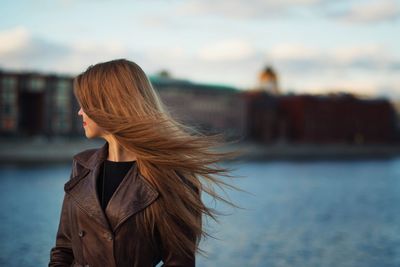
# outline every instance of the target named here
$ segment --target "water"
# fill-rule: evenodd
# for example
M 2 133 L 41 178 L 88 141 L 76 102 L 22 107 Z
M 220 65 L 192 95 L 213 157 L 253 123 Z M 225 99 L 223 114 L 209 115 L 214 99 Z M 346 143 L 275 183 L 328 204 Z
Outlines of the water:
M 244 163 L 229 166 L 236 169 L 233 173 L 247 177 L 236 180 L 234 184 L 250 193 L 228 191 L 230 199 L 245 209 L 233 209 L 223 205 L 216 205 L 219 209 L 232 214 L 220 217 L 220 225 L 209 221 L 205 226 L 217 239 L 207 239 L 201 242 L 201 247 L 208 252 L 208 257 L 197 256 L 197 266 L 263 267 L 272 266 L 356 266 L 369 267 L 400 266 L 400 158 L 388 160 L 293 162 Z M 0 167 L 0 222 L 0 266 L 10 266 L 27 267 L 47 266 L 50 248 L 54 245 L 63 193 L 63 185 L 69 177 L 70 165 L 54 165 L 56 166 L 18 168 L 10 166 Z

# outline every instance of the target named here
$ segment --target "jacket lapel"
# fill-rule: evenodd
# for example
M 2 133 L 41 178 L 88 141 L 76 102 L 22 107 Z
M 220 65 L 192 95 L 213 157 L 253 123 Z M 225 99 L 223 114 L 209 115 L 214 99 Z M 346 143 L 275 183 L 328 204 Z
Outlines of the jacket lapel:
M 131 216 L 142 210 L 158 198 L 158 192 L 151 187 L 137 171 L 137 164 L 135 163 L 124 178 L 121 183 L 112 196 L 106 208 L 106 215 L 114 232 L 119 226 Z
M 71 179 L 64 185 L 65 192 L 71 195 L 81 209 L 106 229 L 116 231 L 121 224 L 131 216 L 140 211 L 156 200 L 159 194 L 145 179 L 139 172 L 136 163 L 131 167 L 112 196 L 108 204 L 104 213 L 101 207 L 99 199 L 97 195 L 96 182 L 100 171 L 101 165 L 108 156 L 108 141 L 100 149 L 89 149 L 77 154 L 73 157 L 74 161 Z

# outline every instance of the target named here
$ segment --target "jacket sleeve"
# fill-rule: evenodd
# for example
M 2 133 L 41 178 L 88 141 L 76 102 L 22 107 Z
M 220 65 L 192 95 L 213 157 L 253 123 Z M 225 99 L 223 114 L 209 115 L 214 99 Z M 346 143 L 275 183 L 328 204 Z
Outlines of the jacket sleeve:
M 50 261 L 48 265 L 50 267 L 60 267 L 69 266 L 73 263 L 74 257 L 71 244 L 71 236 L 70 227 L 68 219 L 69 200 L 68 196 L 64 193 L 64 197 L 63 201 L 58 229 L 56 237 L 56 242 L 55 246 L 51 249 L 50 254 Z
M 190 256 L 176 253 L 174 250 L 163 249 L 162 252 L 162 257 L 163 265 L 160 267 L 195 267 L 195 253 L 192 253 Z M 196 241 L 194 235 L 190 235 L 190 238 Z M 184 233 L 189 235 L 189 231 L 184 231 L 186 232 Z

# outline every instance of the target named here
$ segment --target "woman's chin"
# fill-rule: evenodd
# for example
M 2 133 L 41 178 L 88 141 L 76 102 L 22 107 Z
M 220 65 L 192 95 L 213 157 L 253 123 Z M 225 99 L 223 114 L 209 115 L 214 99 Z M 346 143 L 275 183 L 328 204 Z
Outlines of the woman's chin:
M 99 135 L 97 134 L 85 132 L 86 138 L 91 139 L 99 137 Z
M 85 133 L 86 138 L 90 139 L 94 137 L 93 136 L 92 134 L 87 132 L 86 130 Z

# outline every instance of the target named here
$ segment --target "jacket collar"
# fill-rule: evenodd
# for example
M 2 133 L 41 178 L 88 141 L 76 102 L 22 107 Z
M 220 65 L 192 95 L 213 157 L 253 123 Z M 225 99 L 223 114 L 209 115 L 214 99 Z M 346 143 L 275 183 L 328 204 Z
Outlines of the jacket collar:
M 71 178 L 64 186 L 65 192 L 68 193 L 81 209 L 106 229 L 114 231 L 126 220 L 131 216 L 142 210 L 156 200 L 159 194 L 145 179 L 139 172 L 136 161 L 129 170 L 112 196 L 108 204 L 104 213 L 101 207 L 97 192 L 96 182 L 101 169 L 101 166 L 107 157 L 108 153 L 108 141 L 101 148 L 95 149 L 89 149 L 77 154 L 73 157 L 74 161 Z

